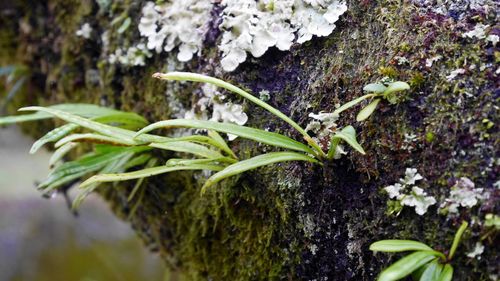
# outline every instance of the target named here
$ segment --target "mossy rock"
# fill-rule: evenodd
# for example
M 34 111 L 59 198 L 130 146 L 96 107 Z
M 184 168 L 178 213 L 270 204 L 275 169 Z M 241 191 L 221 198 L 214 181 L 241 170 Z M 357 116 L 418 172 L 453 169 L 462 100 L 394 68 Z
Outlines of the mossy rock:
M 498 20 L 494 10 L 468 10 L 460 14 L 440 14 L 403 1 L 350 1 L 348 11 L 328 38 L 316 38 L 287 52 L 272 49 L 259 59 L 249 59 L 233 73 L 220 73 L 216 46 L 203 50 L 202 56 L 183 66 L 181 70 L 205 73 L 218 76 L 257 93 L 267 89 L 271 94 L 270 103 L 304 126 L 309 122 L 308 112 L 331 112 L 338 105 L 362 95 L 362 86 L 386 76 L 411 83 L 412 89 L 401 96 L 397 104 L 383 103 L 371 118 L 361 123 L 355 123 L 356 110 L 345 111 L 338 126 L 353 124 L 359 133 L 358 138 L 368 154 L 364 156 L 351 151 L 339 161 L 318 165 L 291 162 L 265 167 L 222 182 L 203 197 L 199 192 L 203 178 L 197 173 L 186 172 L 148 179 L 140 201 L 129 203 L 126 198 L 133 187 L 125 183 L 121 187 L 100 189 L 100 194 L 107 199 L 115 213 L 130 222 L 151 250 L 159 251 L 175 276 L 184 280 L 374 280 L 377 274 L 401 255 L 374 254 L 367 248 L 372 242 L 387 238 L 420 240 L 445 252 L 462 220 L 473 221 L 453 262 L 456 280 L 488 280 L 498 274 L 498 234 L 484 236 L 487 230 L 480 224 L 486 213 L 500 213 L 499 189 L 493 186 L 498 179 L 498 73 L 499 49 L 487 41 L 461 36 L 477 23 L 490 24 L 491 34 L 499 34 Z M 113 34 L 109 48 L 129 45 L 140 36 L 133 27 L 118 36 L 111 20 L 125 11 L 136 23 L 140 16 L 141 3 L 129 1 L 114 1 L 105 9 L 91 1 L 49 1 L 43 2 L 21 1 L 1 5 L 13 16 L 0 19 L 0 60 L 3 64 L 22 63 L 30 68 L 29 82 L 8 108 L 11 112 L 20 105 L 71 102 L 97 103 L 139 113 L 154 121 L 170 118 L 173 111 L 172 98 L 183 106 L 190 106 L 192 90 L 200 85 L 167 83 L 151 79 L 151 73 L 167 70 L 167 63 L 174 60 L 168 55 L 156 55 L 143 67 L 123 67 L 110 64 L 100 55 L 104 45 L 98 35 L 107 30 Z M 472 209 L 463 209 L 456 218 L 440 214 L 434 204 L 424 216 L 417 215 L 412 208 L 405 207 L 399 215 L 388 215 L 388 197 L 382 188 L 398 181 L 409 167 L 417 169 L 425 178 L 421 186 L 441 203 L 449 194 L 449 189 L 459 177 L 466 177 L 491 193 L 488 199 Z M 300 136 L 280 120 L 260 108 L 245 103 L 250 118 L 248 126 L 269 128 L 300 140 Z M 245 158 L 270 149 L 245 140 L 232 141 L 232 148 Z M 75 32 L 86 21 L 95 28 L 90 41 L 74 36 Z M 465 256 L 479 240 L 486 246 L 480 259 Z M 40 136 L 50 124 L 43 126 L 23 126 L 32 136 Z M 457 68 L 464 72 L 454 77 L 449 76 Z M 414 141 L 405 141 L 405 135 L 415 135 Z M 426 60 L 442 56 L 430 65 Z

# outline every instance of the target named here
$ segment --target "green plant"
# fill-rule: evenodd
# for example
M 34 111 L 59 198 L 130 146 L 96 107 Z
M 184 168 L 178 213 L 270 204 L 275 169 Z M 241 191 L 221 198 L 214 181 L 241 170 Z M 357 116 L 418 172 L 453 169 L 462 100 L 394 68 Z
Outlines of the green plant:
M 391 81 L 387 78 L 379 82 L 366 85 L 363 90 L 370 93 L 355 99 L 343 105 L 334 111 L 334 113 L 339 114 L 344 111 L 354 106 L 367 99 L 373 99 L 370 103 L 359 112 L 356 118 L 357 121 L 363 121 L 370 117 L 377 107 L 379 103 L 383 99 L 388 100 L 392 104 L 397 103 L 398 100 L 397 93 L 409 89 L 410 87 L 406 82 L 398 81 Z
M 231 84 L 215 78 L 193 73 L 173 72 L 165 74 L 154 73 L 153 77 L 169 80 L 178 80 L 210 83 L 226 89 L 251 101 L 288 123 L 302 135 L 307 145 L 281 134 L 244 126 L 210 121 L 181 119 L 167 120 L 150 124 L 139 115 L 86 104 L 67 104 L 44 107 L 33 106 L 20 109 L 20 111 L 37 111 L 32 114 L 6 117 L 0 118 L 0 125 L 19 122 L 31 121 L 55 117 L 63 120 L 69 123 L 51 131 L 35 142 L 30 152 L 34 153 L 47 142 L 55 142 L 55 151 L 49 164 L 54 165 L 69 151 L 82 142 L 95 143 L 94 151 L 74 161 L 68 162 L 56 167 L 39 187 L 46 192 L 51 192 L 59 187 L 79 179 L 93 175 L 80 185 L 83 191 L 74 202 L 75 207 L 79 205 L 85 196 L 103 182 L 114 182 L 135 179 L 139 180 L 131 195 L 131 199 L 138 189 L 140 184 L 144 178 L 164 173 L 185 170 L 208 170 L 217 172 L 206 181 L 201 190 L 202 194 L 210 186 L 224 179 L 262 166 L 285 161 L 305 161 L 322 165 L 322 160 L 332 160 L 340 142 L 345 142 L 360 153 L 366 154 L 356 139 L 356 132 L 352 126 L 347 126 L 332 134 L 328 151 L 324 151 L 306 131 L 282 112 L 241 89 Z M 218 132 L 227 133 L 286 150 L 279 152 L 271 152 L 240 161 Z M 180 127 L 208 130 L 206 135 L 196 134 L 184 137 L 172 138 L 147 133 L 158 128 L 171 128 Z M 192 155 L 185 159 L 170 159 L 163 165 L 156 166 L 157 159 L 149 153 L 153 148 Z M 85 130 L 88 132 L 74 133 L 79 130 Z M 139 167 L 143 169 L 126 172 Z
M 388 281 L 401 279 L 411 274 L 414 280 L 443 281 L 447 281 L 452 280 L 453 274 L 453 268 L 450 263 L 456 251 L 463 233 L 469 224 L 464 221 L 456 233 L 448 255 L 438 251 L 423 243 L 411 240 L 384 240 L 378 241 L 370 245 L 370 250 L 384 252 L 397 252 L 414 251 L 414 252 L 402 258 L 381 272 L 378 278 L 379 281 Z
M 4 111 L 7 105 L 15 96 L 19 92 L 29 76 L 29 70 L 26 66 L 22 65 L 9 65 L 0 67 L 0 77 L 4 76 L 6 77 L 5 82 L 5 86 L 9 86 L 13 84 L 5 95 L 4 101 L 2 107 L 1 105 L 1 110 Z

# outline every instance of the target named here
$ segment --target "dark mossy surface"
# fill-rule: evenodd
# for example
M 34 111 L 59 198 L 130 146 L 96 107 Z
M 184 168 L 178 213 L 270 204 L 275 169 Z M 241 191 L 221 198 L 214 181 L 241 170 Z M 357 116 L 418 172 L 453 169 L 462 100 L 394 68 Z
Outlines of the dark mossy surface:
M 482 241 L 486 249 L 479 260 L 465 257 L 485 232 L 480 223 L 486 213 L 500 213 L 499 190 L 493 187 L 498 175 L 498 114 L 499 82 L 497 68 L 500 58 L 500 51 L 485 40 L 463 38 L 462 34 L 479 23 L 490 24 L 492 34 L 500 34 L 495 11 L 474 11 L 461 15 L 440 15 L 417 7 L 405 1 L 350 1 L 348 10 L 331 36 L 313 40 L 288 52 L 271 50 L 259 59 L 250 58 L 232 74 L 222 73 L 217 67 L 218 54 L 214 47 L 203 50 L 203 56 L 178 69 L 220 76 L 256 93 L 264 89 L 270 91 L 270 103 L 304 126 L 309 122 L 308 112 L 334 111 L 335 106 L 362 95 L 362 86 L 386 76 L 411 83 L 412 89 L 403 95 L 395 106 L 384 102 L 370 120 L 355 124 L 356 109 L 345 112 L 338 123 L 342 126 L 353 124 L 359 133 L 358 138 L 368 154 L 364 156 L 351 152 L 340 160 L 320 166 L 301 163 L 285 163 L 262 168 L 224 182 L 203 197 L 198 193 L 204 176 L 187 172 L 149 179 L 140 201 L 128 203 L 127 196 L 131 189 L 128 185 L 100 190 L 118 216 L 128 220 L 151 249 L 160 252 L 175 274 L 186 280 L 373 280 L 380 270 L 401 255 L 374 254 L 368 250 L 369 243 L 386 238 L 419 240 L 446 252 L 461 221 L 473 221 L 454 261 L 456 280 L 488 280 L 490 275 L 499 274 L 498 235 L 491 235 Z M 47 4 L 24 2 L 5 4 L 5 11 L 13 11 L 7 18 L 2 13 L 0 63 L 25 63 L 30 69 L 30 83 L 9 107 L 12 112 L 19 105 L 70 102 L 97 103 L 139 113 L 154 121 L 171 117 L 173 97 L 186 107 L 193 101 L 191 93 L 199 85 L 166 83 L 149 78 L 152 73 L 166 70 L 171 58 L 161 54 L 147 61 L 147 66 L 127 68 L 108 64 L 101 54 L 102 42 L 98 34 L 110 30 L 110 49 L 129 46 L 138 38 L 138 32 L 133 25 L 123 34 L 116 34 L 117 26 L 109 23 L 124 13 L 137 21 L 142 5 L 139 1 L 112 1 L 109 6 L 99 6 L 91 1 L 51 1 Z M 408 167 L 416 168 L 426 179 L 419 185 L 440 202 L 449 195 L 449 188 L 461 177 L 468 177 L 479 187 L 490 189 L 490 198 L 474 208 L 462 210 L 459 216 L 452 218 L 439 214 L 435 205 L 423 216 L 418 216 L 412 208 L 405 207 L 399 216 L 388 215 L 387 196 L 381 188 L 398 181 Z M 248 109 L 250 126 L 267 128 L 301 139 L 291 128 L 261 109 L 240 100 Z M 245 140 L 237 140 L 231 145 L 242 159 L 270 149 Z M 90 41 L 73 35 L 83 22 L 89 22 L 95 29 Z M 38 137 L 51 123 L 44 126 L 24 126 L 25 130 Z M 459 67 L 466 71 L 452 80 L 445 77 Z M 409 144 L 404 142 L 405 134 L 416 134 L 416 141 Z M 443 56 L 431 66 L 426 66 L 426 59 Z M 211 46 L 217 35 L 215 29 L 206 43 Z M 397 57 L 405 57 L 407 62 L 399 63 Z

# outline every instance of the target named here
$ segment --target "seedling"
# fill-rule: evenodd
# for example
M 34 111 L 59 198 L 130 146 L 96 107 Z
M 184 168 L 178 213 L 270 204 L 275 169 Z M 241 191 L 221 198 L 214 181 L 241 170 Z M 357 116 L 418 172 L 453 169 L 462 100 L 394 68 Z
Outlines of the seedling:
M 452 280 L 453 274 L 453 268 L 450 263 L 456 251 L 463 233 L 469 224 L 464 221 L 456 233 L 450 250 L 447 256 L 443 253 L 435 250 L 426 244 L 417 241 L 409 240 L 381 240 L 370 245 L 370 250 L 384 252 L 399 252 L 412 251 L 414 252 L 402 258 L 381 272 L 378 278 L 379 281 L 387 281 L 398 280 L 410 275 L 412 275 L 413 280 L 444 281 L 448 281 Z
M 398 99 L 396 94 L 399 92 L 410 89 L 410 86 L 405 82 L 397 81 L 391 82 L 381 81 L 383 82 L 373 83 L 369 84 L 364 87 L 363 90 L 370 93 L 355 99 L 343 105 L 333 112 L 338 114 L 354 106 L 367 99 L 372 99 L 370 103 L 359 112 L 356 118 L 357 122 L 363 121 L 370 117 L 377 107 L 379 103 L 382 99 L 388 100 L 392 104 L 396 103 Z

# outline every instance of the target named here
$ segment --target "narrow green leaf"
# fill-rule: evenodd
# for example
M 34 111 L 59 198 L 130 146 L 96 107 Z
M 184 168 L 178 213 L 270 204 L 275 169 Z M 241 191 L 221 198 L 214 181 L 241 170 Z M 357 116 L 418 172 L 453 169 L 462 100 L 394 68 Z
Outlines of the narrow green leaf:
M 258 129 L 246 127 L 239 125 L 200 120 L 180 119 L 175 119 L 173 120 L 167 120 L 154 123 L 140 130 L 136 135 L 137 137 L 152 130 L 164 127 L 185 127 L 203 129 L 207 129 L 231 134 L 263 143 L 288 149 L 314 154 L 313 150 L 307 146 L 283 135 Z
M 386 86 L 381 83 L 370 83 L 363 87 L 363 91 L 369 92 L 373 92 L 379 94 L 379 93 L 383 93 L 387 88 Z
M 400 81 L 396 81 L 389 84 L 387 88 L 383 93 L 384 95 L 388 95 L 392 93 L 410 89 L 410 86 L 405 82 Z
M 197 164 L 213 164 L 217 165 L 221 162 L 227 162 L 227 160 L 224 156 L 224 158 L 220 158 L 202 159 L 190 159 L 176 158 L 172 158 L 167 161 L 165 165 L 168 166 L 181 166 Z M 237 161 L 233 159 L 232 163 L 236 162 Z
M 97 134 L 89 133 L 85 133 L 87 134 L 73 134 L 65 137 L 57 142 L 55 145 L 56 148 L 70 142 L 85 142 L 103 144 L 107 144 L 115 146 L 128 146 L 128 143 L 115 138 Z
M 247 99 L 270 112 L 281 119 L 289 124 L 299 132 L 303 135 L 304 138 L 320 155 L 325 156 L 319 145 L 308 135 L 306 131 L 290 118 L 277 109 L 273 107 L 265 102 L 241 89 L 229 83 L 219 79 L 208 76 L 203 75 L 194 73 L 182 72 L 171 72 L 166 74 L 158 73 L 153 74 L 153 77 L 166 80 L 173 80 L 188 81 L 208 83 L 226 89 L 243 97 Z
M 142 165 L 146 163 L 149 163 L 151 159 L 155 159 L 157 158 L 152 158 L 152 155 L 148 153 L 143 153 L 133 158 L 124 165 L 124 170 L 126 170 L 136 166 Z
M 402 258 L 390 266 L 381 273 L 378 279 L 380 281 L 389 281 L 398 280 L 407 276 L 420 267 L 424 265 L 430 261 L 435 258 L 434 253 L 426 251 L 419 251 L 408 255 Z
M 356 105 L 366 99 L 376 96 L 376 94 L 368 94 L 363 96 L 362 96 L 351 101 L 347 103 L 336 109 L 333 113 L 338 114 Z
M 156 148 L 178 152 L 188 153 L 207 158 L 223 158 L 224 156 L 218 152 L 210 149 L 202 145 L 197 144 L 185 141 L 177 141 L 173 142 L 152 143 L 148 145 L 155 148 Z
M 129 17 L 127 17 L 122 24 L 118 29 L 117 32 L 120 34 L 124 33 L 129 27 L 131 23 L 131 18 Z
M 223 167 L 214 165 L 200 164 L 195 164 L 188 166 L 163 166 L 145 169 L 126 173 L 116 174 L 108 174 L 96 175 L 90 178 L 84 182 L 79 186 L 82 188 L 91 185 L 95 183 L 110 182 L 122 181 L 141 178 L 154 176 L 161 174 L 175 171 L 188 170 L 209 170 L 218 171 L 224 168 Z
M 428 263 L 420 267 L 411 273 L 411 276 L 412 280 L 420 280 L 420 278 L 425 270 L 429 267 L 430 263 Z
M 42 137 L 35 142 L 32 146 L 30 150 L 30 154 L 33 154 L 46 143 L 51 142 L 57 141 L 71 132 L 77 128 L 78 128 L 78 125 L 74 124 L 67 124 L 60 127 L 58 127 L 50 131 Z
M 78 145 L 77 143 L 68 143 L 64 145 L 55 150 L 51 156 L 49 160 L 49 166 L 52 167 L 60 160 L 72 149 Z
M 334 159 L 337 149 L 339 142 L 340 144 L 341 139 L 339 138 L 332 138 L 330 143 L 330 147 L 327 155 L 327 159 Z
M 10 90 L 6 96 L 5 99 L 5 105 L 9 103 L 15 96 L 19 91 L 25 82 L 27 78 L 28 77 L 24 76 L 20 78 L 19 78 L 14 85 Z
M 114 151 L 102 154 L 91 153 L 77 160 L 65 163 L 55 169 L 48 175 L 47 179 L 38 186 L 38 188 L 48 191 L 79 178 L 89 173 L 98 171 L 108 164 L 115 162 L 126 154 L 135 153 L 143 151 L 148 148 L 136 147 L 124 148 L 119 151 Z
M 208 130 L 208 136 L 218 143 L 220 148 L 229 155 L 236 159 L 238 158 L 230 148 L 224 139 L 216 131 L 212 130 Z
M 133 145 L 140 144 L 139 142 L 140 140 L 135 141 L 132 137 L 133 137 L 134 132 L 104 124 L 94 121 L 66 112 L 57 109 L 34 106 L 30 107 L 21 108 L 20 111 L 39 111 L 48 113 L 57 117 L 67 122 L 76 124 L 82 127 L 89 129 L 107 136 L 118 138 L 129 145 Z
M 455 253 L 462 236 L 468 225 L 469 224 L 465 221 L 463 221 L 460 227 L 454 237 L 454 240 L 452 245 L 448 256 L 448 260 L 451 260 L 453 257 Z
M 188 136 L 176 138 L 173 138 L 167 142 L 186 141 L 193 142 L 202 144 L 206 144 L 210 145 L 227 153 L 232 156 L 235 154 L 229 149 L 229 151 L 227 150 L 228 148 L 226 144 L 226 146 L 218 141 L 208 136 L 196 135 L 191 135 L 193 136 Z
M 377 106 L 380 101 L 380 99 L 376 99 L 374 100 L 360 111 L 357 116 L 356 119 L 357 122 L 363 121 L 370 117 L 371 115 L 375 110 Z
M 134 187 L 129 195 L 127 199 L 128 202 L 131 202 L 137 192 L 141 186 L 145 178 L 143 177 L 144 178 L 139 178 Z M 157 158 L 151 158 L 146 164 L 144 168 L 151 168 L 155 166 L 157 164 L 158 160 Z M 133 212 L 132 210 L 131 213 Z
M 453 268 L 450 264 L 446 264 L 441 272 L 441 273 L 437 281 L 451 281 L 453 277 Z
M 9 65 L 1 67 L 0 68 L 0 76 L 7 75 L 11 73 L 15 70 L 16 66 L 14 65 Z
M 351 125 L 344 127 L 341 131 L 336 133 L 332 138 L 333 139 L 339 138 L 343 140 L 349 144 L 349 145 L 362 154 L 366 154 L 364 150 L 358 142 L 356 138 L 356 134 L 355 130 Z
M 64 184 L 72 181 L 86 174 L 100 170 L 106 165 L 122 157 L 124 152 L 110 152 L 102 155 L 90 154 L 75 161 L 65 163 L 58 167 L 48 175 L 47 179 L 40 184 L 39 184 L 38 188 L 46 191 L 50 191 Z
M 145 118 L 135 113 L 127 112 L 119 112 L 117 113 L 109 114 L 96 117 L 92 119 L 97 122 L 107 124 L 112 126 L 130 130 L 136 130 L 148 125 L 149 123 Z
M 389 252 L 417 251 L 433 251 L 433 249 L 427 245 L 423 243 L 417 241 L 409 240 L 381 240 L 371 244 L 369 249 L 372 251 Z
M 51 106 L 47 107 L 47 108 L 59 110 L 67 112 L 76 115 L 87 118 L 91 118 L 106 115 L 120 113 L 120 111 L 103 107 L 98 106 L 91 104 L 60 104 Z M 12 116 L 0 117 L 0 125 L 30 121 L 40 120 L 45 119 L 52 118 L 52 114 L 45 112 L 35 112 L 37 113 L 29 114 Z
M 306 161 L 314 163 L 319 163 L 315 159 L 303 154 L 292 152 L 273 152 L 261 155 L 245 160 L 238 162 L 227 167 L 223 170 L 215 174 L 208 179 L 202 188 L 202 193 L 204 193 L 208 187 L 224 179 L 259 167 L 279 162 L 292 161 Z
M 165 142 L 170 140 L 170 138 L 157 136 L 154 135 L 144 134 L 138 137 L 134 138 L 135 132 L 133 131 L 111 126 L 106 124 L 104 124 L 88 119 L 83 118 L 79 116 L 56 109 L 50 108 L 38 107 L 35 106 L 31 107 L 21 108 L 20 111 L 38 111 L 45 112 L 63 120 L 67 122 L 76 124 L 80 126 L 99 133 L 108 136 L 119 139 L 125 143 L 129 145 L 141 145 L 146 144 L 152 142 Z
M 110 173 L 121 172 L 125 170 L 125 166 L 128 161 L 133 157 L 134 153 L 132 152 L 122 154 L 121 158 L 117 159 L 116 161 L 110 162 L 103 167 L 100 173 Z M 78 209 L 81 204 L 86 197 L 98 187 L 98 183 L 88 186 L 79 193 L 75 199 L 72 204 L 72 209 L 74 210 Z
M 419 281 L 434 281 L 438 280 L 439 277 L 442 269 L 442 265 L 440 264 L 439 263 L 437 258 L 430 263 L 420 277 Z
M 132 145 L 142 145 L 151 142 L 164 142 L 162 143 L 151 143 L 150 146 L 153 147 L 180 152 L 192 153 L 203 157 L 212 158 L 219 158 L 223 156 L 219 153 L 211 150 L 201 145 L 199 145 L 185 141 L 173 141 L 169 138 L 156 136 L 152 135 L 144 134 L 134 139 L 135 132 L 101 123 L 58 110 L 50 108 L 36 107 L 29 107 L 27 108 L 22 108 L 21 111 L 29 111 L 34 110 L 46 112 L 66 121 L 94 131 L 112 138 L 119 140 L 121 144 Z
M 138 129 L 144 127 L 149 123 L 144 118 L 134 113 L 119 112 L 92 118 L 94 121 L 124 128 L 131 129 Z M 53 142 L 57 141 L 79 127 L 75 124 L 66 124 L 66 125 L 56 128 L 49 132 L 44 136 L 35 142 L 31 148 L 30 153 L 33 154 L 40 148 L 45 144 L 49 142 Z

